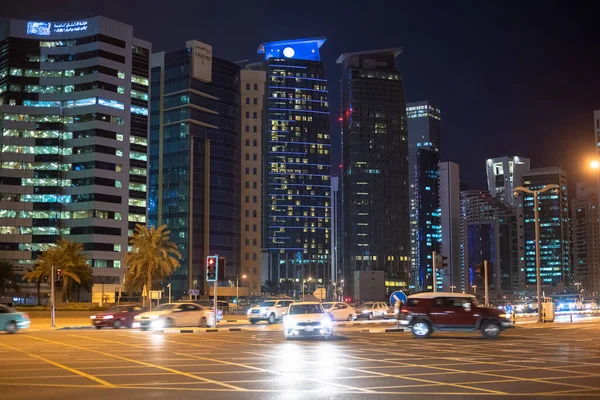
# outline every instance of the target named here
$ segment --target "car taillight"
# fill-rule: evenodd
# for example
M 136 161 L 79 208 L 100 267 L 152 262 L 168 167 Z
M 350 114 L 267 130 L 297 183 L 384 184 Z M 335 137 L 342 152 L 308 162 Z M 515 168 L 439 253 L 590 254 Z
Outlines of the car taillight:
M 29 320 L 30 319 L 28 314 L 23 314 L 22 317 Z

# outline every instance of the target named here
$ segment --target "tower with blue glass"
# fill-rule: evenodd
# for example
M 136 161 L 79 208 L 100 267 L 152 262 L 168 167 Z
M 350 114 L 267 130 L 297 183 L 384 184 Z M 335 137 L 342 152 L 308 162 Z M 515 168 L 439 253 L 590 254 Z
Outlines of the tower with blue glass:
M 326 283 L 330 280 L 331 192 L 331 144 L 329 126 L 328 88 L 319 50 L 326 38 L 310 38 L 264 43 L 259 46 L 258 53 L 264 55 L 264 66 L 267 76 L 266 101 L 262 147 L 263 189 L 262 195 L 263 215 L 262 247 L 267 256 L 269 279 L 278 281 L 290 279 L 298 281 L 303 277 L 314 282 Z M 242 118 L 251 118 L 256 116 L 246 115 Z

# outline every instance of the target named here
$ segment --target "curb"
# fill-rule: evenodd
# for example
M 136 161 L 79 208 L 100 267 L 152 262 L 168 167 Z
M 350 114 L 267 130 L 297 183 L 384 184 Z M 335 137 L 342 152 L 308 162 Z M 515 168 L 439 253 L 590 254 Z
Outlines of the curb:
M 252 331 L 250 329 L 238 328 L 182 328 L 180 329 L 176 328 L 166 328 L 168 329 L 156 330 L 154 332 L 175 333 L 207 333 L 228 332 Z
M 65 326 L 67 327 L 54 328 L 54 330 L 90 330 L 94 328 L 93 326 Z

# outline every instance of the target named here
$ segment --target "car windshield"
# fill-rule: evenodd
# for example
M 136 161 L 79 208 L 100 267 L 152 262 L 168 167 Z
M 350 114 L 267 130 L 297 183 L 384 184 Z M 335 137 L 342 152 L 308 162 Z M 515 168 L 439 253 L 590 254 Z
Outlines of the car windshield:
M 323 314 L 324 312 L 323 308 L 318 304 L 303 304 L 299 305 L 293 305 L 291 306 L 289 314 L 291 315 L 308 314 Z
M 322 304 L 323 308 L 326 310 L 328 310 L 332 308 L 333 304 L 329 304 L 326 303 Z
M 373 302 L 366 302 L 364 303 L 359 307 L 364 308 L 372 308 L 374 304 Z
M 275 303 L 274 301 L 266 301 L 261 303 L 260 302 L 259 307 L 272 307 L 276 304 Z
M 2 305 L 0 305 L 0 308 L 4 308 L 4 309 L 8 310 L 8 313 L 15 313 L 17 312 L 16 309 L 12 308 L 8 306 Z
M 166 311 L 171 310 L 174 306 L 174 304 L 166 303 L 167 304 L 163 304 L 154 309 L 153 311 Z
M 116 313 L 126 311 L 126 307 L 118 306 L 117 307 L 113 307 L 108 310 L 108 312 Z

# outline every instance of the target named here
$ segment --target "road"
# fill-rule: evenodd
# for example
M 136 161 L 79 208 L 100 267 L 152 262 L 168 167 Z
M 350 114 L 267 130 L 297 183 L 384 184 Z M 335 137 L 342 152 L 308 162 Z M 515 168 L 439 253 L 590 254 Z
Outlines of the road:
M 151 398 L 182 399 L 414 399 L 433 398 L 437 399 L 530 397 L 535 398 L 579 398 L 600 396 L 600 349 L 596 335 L 600 327 L 599 321 L 579 324 L 531 325 L 510 330 L 497 340 L 484 340 L 477 334 L 434 334 L 430 339 L 414 339 L 410 333 L 364 333 L 359 330 L 339 332 L 331 341 L 309 340 L 284 341 L 281 332 L 266 331 L 188 334 L 143 332 L 134 330 L 36 331 L 0 336 L 0 391 L 2 399 L 61 399 L 70 398 L 135 400 Z

